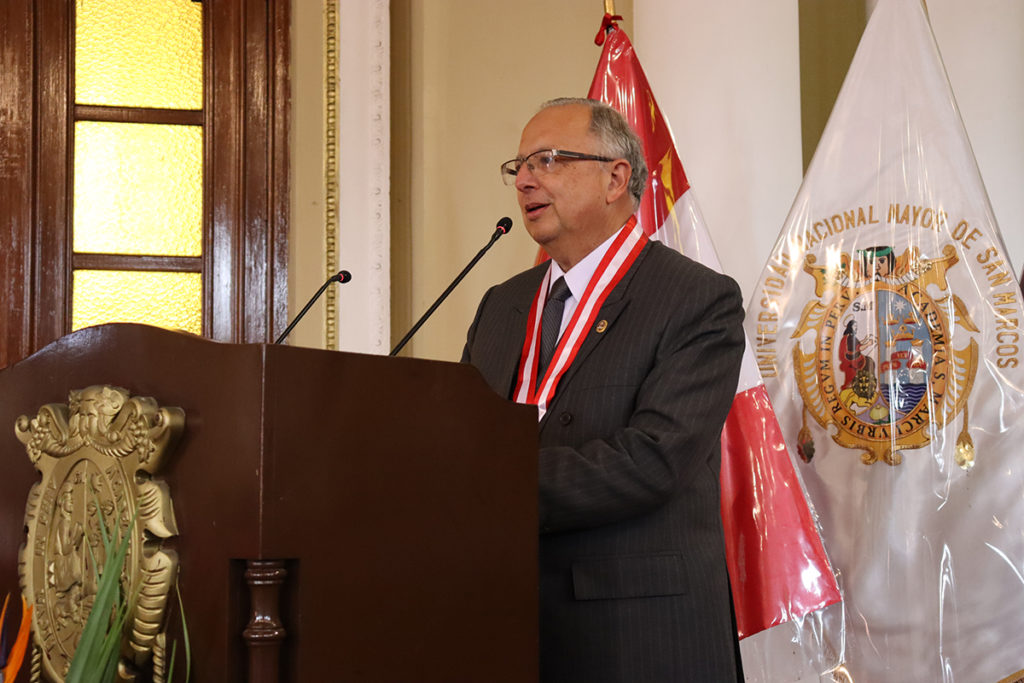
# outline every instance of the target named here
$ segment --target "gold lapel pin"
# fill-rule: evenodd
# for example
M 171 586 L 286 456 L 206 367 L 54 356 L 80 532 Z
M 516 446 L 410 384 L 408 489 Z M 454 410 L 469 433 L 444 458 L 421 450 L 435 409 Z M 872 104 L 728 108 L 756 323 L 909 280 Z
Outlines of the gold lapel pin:
M 608 327 L 608 321 L 603 319 L 598 322 L 596 328 L 596 332 L 600 334 L 601 333 L 605 332 Z

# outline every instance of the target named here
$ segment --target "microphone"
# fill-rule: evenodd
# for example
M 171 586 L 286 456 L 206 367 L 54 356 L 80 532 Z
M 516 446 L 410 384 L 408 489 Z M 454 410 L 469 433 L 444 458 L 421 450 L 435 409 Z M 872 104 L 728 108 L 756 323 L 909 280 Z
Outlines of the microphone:
M 489 241 L 476 255 L 459 274 L 395 347 L 391 351 L 389 356 L 395 356 L 406 344 L 436 309 L 497 240 L 501 236 L 509 232 L 513 224 L 512 219 L 506 216 L 500 219 L 496 224 L 496 228 Z
M 281 344 L 295 326 L 304 316 L 311 307 L 318 299 L 332 282 L 337 282 L 343 284 L 350 281 L 352 277 L 349 271 L 345 270 L 341 270 L 335 274 L 328 278 L 287 327 L 276 340 L 274 344 Z

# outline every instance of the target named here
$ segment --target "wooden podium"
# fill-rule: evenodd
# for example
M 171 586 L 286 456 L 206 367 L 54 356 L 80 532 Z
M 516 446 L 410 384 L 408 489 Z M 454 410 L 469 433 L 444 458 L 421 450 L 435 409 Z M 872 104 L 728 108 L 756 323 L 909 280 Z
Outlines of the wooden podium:
M 170 541 L 178 553 L 181 589 L 192 643 L 194 681 L 447 681 L 534 681 L 537 677 L 537 432 L 535 408 L 509 403 L 491 392 L 473 368 L 457 364 L 266 345 L 231 345 L 138 325 L 114 324 L 77 331 L 0 373 L 0 592 L 17 590 L 18 549 L 25 538 L 23 521 L 28 490 L 40 478 L 13 432 L 19 415 L 34 416 L 43 404 L 67 403 L 69 390 L 108 384 L 185 411 L 185 429 L 164 470 L 155 476 L 167 482 L 179 533 Z

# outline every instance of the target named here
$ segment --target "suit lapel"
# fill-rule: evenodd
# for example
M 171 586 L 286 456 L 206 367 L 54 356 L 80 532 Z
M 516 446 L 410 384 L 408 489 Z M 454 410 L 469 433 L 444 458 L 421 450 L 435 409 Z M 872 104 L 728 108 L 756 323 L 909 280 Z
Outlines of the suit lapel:
M 497 391 L 507 398 L 511 398 L 513 394 L 523 346 L 527 331 L 529 311 L 538 288 L 546 272 L 546 266 L 535 268 L 536 277 L 526 278 L 523 286 L 510 297 L 509 314 L 498 319 L 508 320 L 508 326 L 500 336 L 504 343 L 500 353 L 496 354 L 496 364 L 493 370 L 495 382 L 491 386 L 498 387 Z

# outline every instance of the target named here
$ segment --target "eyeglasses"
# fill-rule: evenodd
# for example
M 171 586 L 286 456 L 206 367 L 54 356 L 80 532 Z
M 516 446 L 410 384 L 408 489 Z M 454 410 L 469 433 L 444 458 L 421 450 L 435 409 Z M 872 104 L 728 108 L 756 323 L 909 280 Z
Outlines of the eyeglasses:
M 500 168 L 503 183 L 510 186 L 515 184 L 515 179 L 524 164 L 533 175 L 540 176 L 549 173 L 557 168 L 560 163 L 588 160 L 605 162 L 614 161 L 612 158 L 576 152 L 554 149 L 547 149 L 534 152 L 524 157 L 518 157 L 502 164 Z

